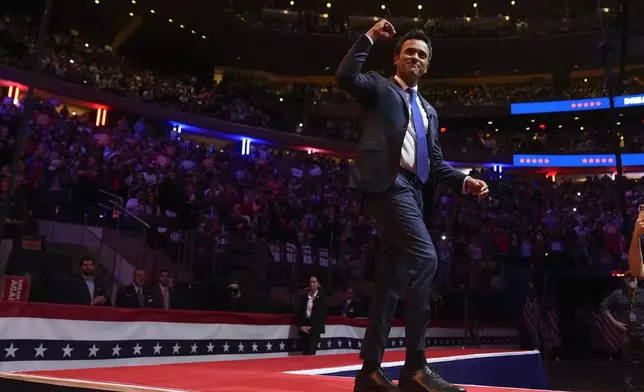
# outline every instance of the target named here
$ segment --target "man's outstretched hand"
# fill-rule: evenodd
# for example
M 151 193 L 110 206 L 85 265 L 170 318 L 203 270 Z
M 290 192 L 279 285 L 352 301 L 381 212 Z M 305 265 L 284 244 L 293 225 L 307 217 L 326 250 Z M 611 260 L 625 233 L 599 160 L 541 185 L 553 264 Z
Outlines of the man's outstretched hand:
M 366 35 L 370 37 L 374 42 L 380 39 L 389 39 L 395 36 L 396 32 L 394 26 L 389 22 L 385 19 L 382 19 L 373 26 L 366 34 Z
M 476 179 L 471 177 L 467 177 L 465 181 L 464 188 L 465 193 L 474 195 L 481 199 L 487 196 L 489 192 L 488 185 L 484 181 Z

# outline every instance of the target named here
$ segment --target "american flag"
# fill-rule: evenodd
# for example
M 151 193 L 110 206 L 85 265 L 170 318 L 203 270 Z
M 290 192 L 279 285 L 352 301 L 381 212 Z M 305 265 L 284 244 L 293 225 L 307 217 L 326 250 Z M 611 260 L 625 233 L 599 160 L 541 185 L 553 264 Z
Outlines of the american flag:
M 592 347 L 605 351 L 608 354 L 613 354 L 620 349 L 622 342 L 623 334 L 610 320 L 607 315 L 606 316 L 602 310 L 596 313 L 594 320 L 593 337 Z
M 534 292 L 529 292 L 526 298 L 524 306 L 523 314 L 523 318 L 524 324 L 527 330 L 531 337 L 534 344 L 538 347 L 538 331 L 540 319 L 540 313 L 538 301 Z
M 546 343 L 546 348 L 550 351 L 561 347 L 561 338 L 559 326 L 559 322 L 558 317 L 556 311 L 554 307 L 547 310 L 546 315 L 544 333 L 545 333 L 544 340 L 545 345 Z

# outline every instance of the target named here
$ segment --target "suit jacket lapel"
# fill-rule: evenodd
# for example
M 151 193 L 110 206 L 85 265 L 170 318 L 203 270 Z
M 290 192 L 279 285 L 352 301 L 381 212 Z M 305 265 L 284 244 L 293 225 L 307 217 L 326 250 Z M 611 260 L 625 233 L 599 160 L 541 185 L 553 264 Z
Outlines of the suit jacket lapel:
M 401 104 L 404 109 L 404 114 L 407 121 L 408 123 L 409 119 L 409 110 L 408 103 L 407 94 L 393 77 L 390 78 L 391 84 L 391 88 L 398 93 L 399 96 L 401 100 Z

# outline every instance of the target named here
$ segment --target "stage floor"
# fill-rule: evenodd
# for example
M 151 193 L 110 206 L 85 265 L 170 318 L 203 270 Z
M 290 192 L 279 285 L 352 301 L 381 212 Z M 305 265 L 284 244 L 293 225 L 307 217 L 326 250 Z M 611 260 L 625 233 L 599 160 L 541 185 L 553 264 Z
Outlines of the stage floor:
M 139 366 L 14 373 L 0 373 L 0 390 L 19 391 L 112 391 L 251 392 L 267 391 L 274 392 L 325 392 L 329 391 L 350 392 L 354 389 L 352 376 L 360 366 L 358 353 L 337 355 L 322 355 L 310 357 L 298 356 L 250 360 Z M 517 363 L 532 367 L 535 360 L 540 364 L 538 353 L 488 349 L 473 349 L 448 348 L 428 350 L 428 360 L 434 363 L 444 376 L 452 381 L 464 380 L 463 374 L 471 372 L 490 373 L 491 365 L 498 370 L 498 376 L 517 378 Z M 383 368 L 395 378 L 404 358 L 404 351 L 392 351 L 385 354 Z M 470 392 L 510 391 L 539 391 L 544 389 L 510 388 L 506 386 L 474 385 L 463 383 Z M 536 373 L 545 375 L 542 368 L 533 371 L 526 368 L 525 373 L 519 375 L 522 380 L 536 375 L 537 384 L 544 383 Z M 461 373 L 453 373 L 456 368 Z

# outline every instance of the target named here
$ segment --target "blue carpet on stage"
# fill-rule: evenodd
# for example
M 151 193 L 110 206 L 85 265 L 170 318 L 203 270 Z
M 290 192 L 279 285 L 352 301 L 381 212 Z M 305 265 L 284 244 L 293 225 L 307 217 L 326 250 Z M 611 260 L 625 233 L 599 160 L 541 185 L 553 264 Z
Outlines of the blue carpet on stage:
M 428 362 L 434 365 L 443 378 L 451 382 L 464 385 L 478 385 L 535 389 L 550 389 L 539 352 L 522 352 L 518 353 L 508 352 L 510 353 L 468 355 L 457 357 L 440 358 L 433 360 L 429 357 Z M 401 363 L 386 364 L 382 366 L 384 371 L 393 381 L 398 379 Z M 358 369 L 327 373 L 323 375 L 333 376 L 354 377 Z

